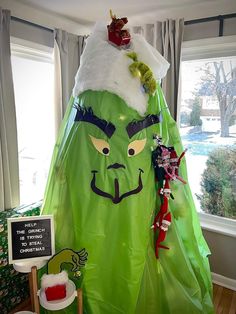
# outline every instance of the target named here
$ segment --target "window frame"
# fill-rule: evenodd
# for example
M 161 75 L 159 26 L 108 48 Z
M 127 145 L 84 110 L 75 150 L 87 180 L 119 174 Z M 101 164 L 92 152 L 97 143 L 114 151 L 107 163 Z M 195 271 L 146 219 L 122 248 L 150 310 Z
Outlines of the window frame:
M 230 36 L 208 38 L 188 41 L 184 41 L 182 45 L 182 50 L 181 61 L 187 61 L 220 57 L 227 57 L 236 56 L 236 35 Z M 198 212 L 200 222 L 202 229 L 213 232 L 222 234 L 236 238 L 236 220 L 205 213 L 203 212 Z
M 55 64 L 54 59 L 54 49 L 55 48 L 44 45 L 39 44 L 35 42 L 29 41 L 21 38 L 10 36 L 10 43 L 11 55 L 14 56 L 23 58 L 35 61 L 52 64 Z M 23 203 L 19 205 L 19 208 L 31 205 L 30 203 L 28 204 L 29 203 L 23 204 Z M 42 199 L 35 199 L 32 204 L 42 202 Z M 56 142 L 56 138 L 57 138 L 55 131 L 54 132 L 54 142 Z M 54 69 L 54 78 L 55 76 L 55 67 Z M 49 169 L 50 171 L 50 166 Z
M 41 45 L 37 43 L 18 38 L 11 36 L 10 39 L 11 54 L 15 56 L 17 56 L 31 59 L 32 60 L 41 61 L 43 62 L 54 63 L 54 59 L 53 55 L 54 49 L 48 46 Z

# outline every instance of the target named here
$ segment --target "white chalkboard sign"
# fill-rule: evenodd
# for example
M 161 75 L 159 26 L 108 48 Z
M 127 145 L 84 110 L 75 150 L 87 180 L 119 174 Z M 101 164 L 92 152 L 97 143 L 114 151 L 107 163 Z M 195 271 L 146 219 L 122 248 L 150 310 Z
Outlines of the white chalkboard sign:
M 19 262 L 23 262 L 35 260 L 44 260 L 48 259 L 55 254 L 54 224 L 52 215 L 46 215 L 44 216 L 23 217 L 15 218 L 8 218 L 8 244 L 9 264 L 13 264 Z

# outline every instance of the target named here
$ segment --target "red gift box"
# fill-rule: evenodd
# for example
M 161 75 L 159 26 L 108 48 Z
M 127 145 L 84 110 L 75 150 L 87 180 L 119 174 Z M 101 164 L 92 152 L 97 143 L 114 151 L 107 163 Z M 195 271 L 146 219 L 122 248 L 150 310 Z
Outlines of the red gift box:
M 50 301 L 62 299 L 66 297 L 66 285 L 64 284 L 59 284 L 61 285 L 57 285 L 50 287 L 49 287 L 45 289 L 45 294 L 48 302 L 49 301 Z

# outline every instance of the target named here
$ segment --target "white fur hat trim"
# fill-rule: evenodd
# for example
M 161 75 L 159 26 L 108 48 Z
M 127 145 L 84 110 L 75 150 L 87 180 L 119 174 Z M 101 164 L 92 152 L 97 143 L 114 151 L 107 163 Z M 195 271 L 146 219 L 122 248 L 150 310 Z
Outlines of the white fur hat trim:
M 67 283 L 68 281 L 68 275 L 66 271 L 63 271 L 57 274 L 44 274 L 41 279 L 41 288 L 44 289 L 58 285 L 62 285 Z
M 120 97 L 132 108 L 138 111 L 139 115 L 144 115 L 147 109 L 148 101 L 148 94 L 145 93 L 141 87 L 139 78 L 134 78 L 131 74 L 128 67 L 133 62 L 126 54 L 130 51 L 136 52 L 138 57 L 138 61 L 145 63 L 150 67 L 156 80 L 159 80 L 165 76 L 170 64 L 160 55 L 158 51 L 151 46 L 141 35 L 135 34 L 131 34 L 131 45 L 129 50 L 119 49 L 108 42 L 107 35 L 107 26 L 103 23 L 96 23 L 94 31 L 87 40 L 86 46 L 81 58 L 81 64 L 75 78 L 75 84 L 73 90 L 73 96 L 75 97 L 87 90 L 102 91 L 106 90 L 116 94 Z

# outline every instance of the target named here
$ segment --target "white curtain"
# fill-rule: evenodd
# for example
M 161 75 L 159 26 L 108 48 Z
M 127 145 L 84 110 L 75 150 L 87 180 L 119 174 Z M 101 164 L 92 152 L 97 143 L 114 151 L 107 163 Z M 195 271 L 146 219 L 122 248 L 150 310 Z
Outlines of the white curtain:
M 74 84 L 74 78 L 80 64 L 80 58 L 84 48 L 86 36 L 79 36 L 71 34 L 57 28 L 54 33 L 55 37 L 54 46 L 54 54 L 55 76 L 55 102 L 56 124 L 56 134 L 58 134 L 59 127 L 65 113 L 68 102 L 71 95 Z
M 10 11 L 0 9 L 0 210 L 10 209 L 19 205 L 19 177 L 18 156 L 17 137 L 16 118 L 14 94 L 10 53 Z
M 133 32 L 142 34 L 150 44 L 156 48 L 165 58 L 170 64 L 170 67 L 167 73 L 167 76 L 163 79 L 162 84 L 162 88 L 166 98 L 171 114 L 175 120 L 176 118 L 177 120 L 178 110 L 179 84 L 180 69 L 181 59 L 181 48 L 183 39 L 184 23 L 184 19 L 177 19 L 175 20 L 169 19 L 161 22 L 157 21 L 156 23 L 152 24 L 147 24 L 143 27 L 138 26 L 133 28 Z

